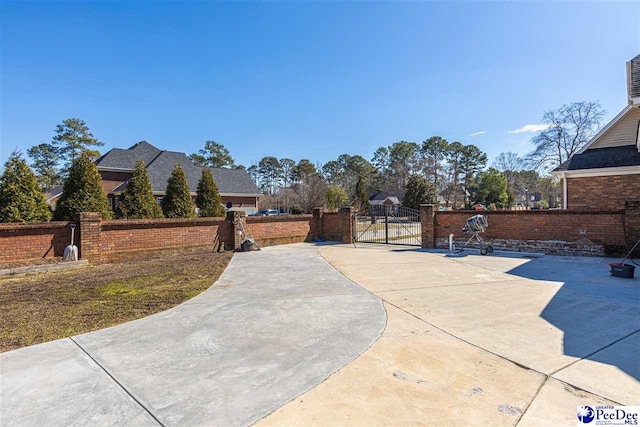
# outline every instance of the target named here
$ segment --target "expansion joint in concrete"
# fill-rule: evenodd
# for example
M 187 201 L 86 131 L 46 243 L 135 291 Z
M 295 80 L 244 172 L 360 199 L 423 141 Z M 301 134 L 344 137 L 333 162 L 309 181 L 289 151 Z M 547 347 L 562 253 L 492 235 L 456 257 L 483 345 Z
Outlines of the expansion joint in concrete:
M 530 407 L 536 399 L 543 387 L 547 382 L 549 378 L 550 377 L 546 374 L 544 379 L 540 384 L 538 388 L 526 407 L 522 412 L 514 424 L 514 426 L 517 426 L 520 422 L 529 409 Z
M 68 338 L 85 354 L 119 387 L 137 404 L 155 421 L 157 422 L 160 427 L 165 427 L 163 423 L 144 405 L 134 396 L 128 391 L 126 387 L 121 383 L 103 366 L 87 351 L 77 342 L 71 337 Z
M 550 377 L 569 367 L 583 360 L 593 356 L 598 353 L 630 337 L 635 334 L 640 333 L 640 328 L 622 337 L 617 339 L 605 346 L 598 349 L 593 352 L 578 359 L 560 368 L 549 374 Z
M 381 298 L 386 303 L 400 310 L 426 324 L 448 335 L 465 343 L 509 362 L 524 369 L 532 371 L 544 376 L 545 378 L 544 384 L 549 377 L 551 377 L 561 370 L 566 368 L 603 350 L 639 332 L 640 330 L 637 330 L 584 357 L 573 362 L 557 370 L 550 374 L 546 374 L 528 366 L 505 357 L 455 335 L 441 328 L 434 324 L 429 322 L 393 303 Z M 609 400 L 619 405 L 623 405 L 619 402 L 617 402 L 608 397 L 602 396 L 592 391 L 588 391 L 573 384 L 558 380 L 569 385 L 574 388 L 581 391 L 586 392 L 598 397 Z

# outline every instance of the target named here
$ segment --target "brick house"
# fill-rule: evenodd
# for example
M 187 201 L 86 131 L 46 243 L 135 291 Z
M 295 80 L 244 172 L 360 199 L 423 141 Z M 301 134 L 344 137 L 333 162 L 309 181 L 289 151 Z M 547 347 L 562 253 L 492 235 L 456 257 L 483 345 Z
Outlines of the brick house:
M 627 63 L 628 105 L 593 137 L 587 144 L 567 161 L 550 173 L 562 179 L 563 190 L 562 195 L 562 209 L 585 210 L 601 210 L 625 209 L 625 201 L 640 200 L 640 54 Z
M 176 164 L 180 164 L 184 171 L 192 195 L 195 201 L 197 185 L 201 177 L 203 167 L 195 166 L 185 153 L 161 150 L 144 140 L 127 149 L 112 149 L 97 160 L 97 168 L 102 180 L 102 186 L 114 211 L 117 206 L 119 196 L 126 186 L 139 158 L 146 164 L 153 192 L 159 203 L 165 194 L 167 182 Z M 210 168 L 225 206 L 229 205 L 235 209 L 243 210 L 248 214 L 257 213 L 260 191 L 244 169 Z M 63 190 L 61 186 L 50 191 L 46 196 L 48 202 L 53 205 Z
M 380 191 L 375 194 L 369 198 L 370 208 L 370 213 L 378 215 L 382 215 L 386 212 L 391 212 L 396 213 L 401 205 L 400 196 L 396 193 L 384 191 Z

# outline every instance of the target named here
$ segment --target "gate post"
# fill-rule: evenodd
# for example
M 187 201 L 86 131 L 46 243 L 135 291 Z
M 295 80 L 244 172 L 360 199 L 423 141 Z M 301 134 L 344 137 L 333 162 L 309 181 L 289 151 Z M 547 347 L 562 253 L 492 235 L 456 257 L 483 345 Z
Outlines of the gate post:
M 313 208 L 313 215 L 312 220 L 310 224 L 310 236 L 309 240 L 312 241 L 318 238 L 324 237 L 323 222 L 323 218 L 324 208 L 320 207 Z
M 351 207 L 345 207 L 340 210 L 341 217 L 341 236 L 340 241 L 346 243 L 353 243 L 354 239 L 353 231 L 355 208 Z
M 420 207 L 421 232 L 422 248 L 435 248 L 435 205 L 431 204 L 421 204 Z
M 388 220 L 389 218 L 388 211 L 389 210 L 385 209 L 385 217 L 384 215 L 385 223 L 385 244 L 389 244 L 389 231 Z

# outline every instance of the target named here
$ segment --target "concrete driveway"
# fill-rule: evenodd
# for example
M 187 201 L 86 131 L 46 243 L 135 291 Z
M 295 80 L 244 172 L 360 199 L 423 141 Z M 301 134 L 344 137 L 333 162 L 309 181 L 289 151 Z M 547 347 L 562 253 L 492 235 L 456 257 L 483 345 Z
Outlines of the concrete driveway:
M 166 312 L 105 330 L 0 354 L 0 425 L 216 425 L 448 425 L 576 425 L 576 406 L 585 404 L 640 405 L 640 278 L 631 280 L 608 277 L 608 260 L 589 258 L 498 256 L 481 257 L 470 252 L 457 256 L 396 247 L 301 244 L 266 248 L 259 252 L 237 254 L 219 281 L 202 295 Z
M 640 405 L 640 281 L 609 277 L 607 259 L 555 257 L 530 258 L 514 255 L 484 257 L 468 252 L 452 257 L 439 253 L 390 247 L 359 245 L 358 249 L 345 245 L 320 248 L 320 254 L 345 275 L 372 292 L 384 301 L 388 314 L 387 328 L 380 339 L 371 349 L 316 388 L 261 421 L 262 425 L 576 425 L 576 406 L 581 405 L 614 404 Z
M 201 295 L 171 310 L 112 328 L 0 354 L 0 426 L 166 425 L 205 426 L 249 425 L 322 382 L 331 374 L 355 358 L 377 340 L 385 326 L 386 314 L 379 299 L 344 277 L 322 259 L 313 246 L 298 245 L 293 247 L 272 247 L 259 252 L 237 254 L 216 284 Z

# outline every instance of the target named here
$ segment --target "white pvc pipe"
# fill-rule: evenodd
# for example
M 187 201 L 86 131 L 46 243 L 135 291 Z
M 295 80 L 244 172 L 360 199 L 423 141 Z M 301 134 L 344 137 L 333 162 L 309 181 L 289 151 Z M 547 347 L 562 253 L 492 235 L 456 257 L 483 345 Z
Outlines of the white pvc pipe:
M 455 247 L 453 239 L 454 234 L 450 234 L 449 237 L 449 250 L 450 252 L 454 252 L 455 251 Z

